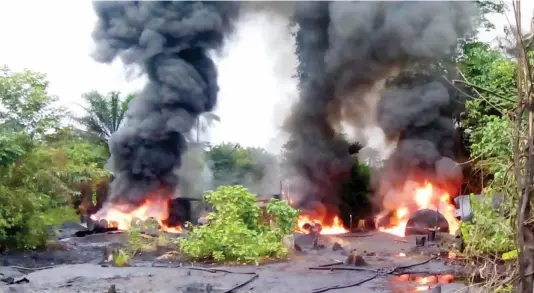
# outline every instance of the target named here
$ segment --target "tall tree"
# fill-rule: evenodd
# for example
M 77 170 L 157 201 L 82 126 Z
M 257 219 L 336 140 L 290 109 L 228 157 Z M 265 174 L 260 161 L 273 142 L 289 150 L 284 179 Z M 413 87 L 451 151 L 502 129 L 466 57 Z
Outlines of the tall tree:
M 5 66 L 0 68 L 0 127 L 4 130 L 19 132 L 23 131 L 29 134 L 32 139 L 38 139 L 47 133 L 53 132 L 61 119 L 61 114 L 65 113 L 66 109 L 55 107 L 56 97 L 48 94 L 48 82 L 45 74 L 25 70 L 20 72 L 14 72 Z
M 238 144 L 228 143 L 223 143 L 212 147 L 206 152 L 206 156 L 212 171 L 215 186 L 240 184 L 249 187 L 261 181 L 267 174 L 269 168 L 276 164 L 276 158 L 261 148 L 244 148 Z
M 220 117 L 217 115 L 213 113 L 209 112 L 205 112 L 198 117 L 196 123 L 196 128 L 195 132 L 196 136 L 196 143 L 200 143 L 200 134 L 207 131 L 207 129 L 212 127 L 215 123 L 216 122 L 220 122 Z
M 92 91 L 82 96 L 88 106 L 84 107 L 86 115 L 80 118 L 79 121 L 86 129 L 91 134 L 106 144 L 113 133 L 117 131 L 124 121 L 126 111 L 130 102 L 135 98 L 135 94 L 129 94 L 123 97 L 122 98 L 120 92 L 113 91 L 105 95 L 103 95 L 96 91 Z

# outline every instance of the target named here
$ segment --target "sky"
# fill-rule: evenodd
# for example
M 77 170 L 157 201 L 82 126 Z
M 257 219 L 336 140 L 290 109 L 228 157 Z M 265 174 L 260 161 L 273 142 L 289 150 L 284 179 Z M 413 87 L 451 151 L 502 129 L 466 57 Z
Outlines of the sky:
M 143 78 L 130 78 L 119 62 L 109 65 L 101 64 L 92 60 L 90 55 L 94 47 L 91 35 L 96 18 L 90 1 L 54 0 L 43 1 L 28 0 L 24 1 L 0 1 L 0 34 L 2 41 L 0 48 L 0 64 L 4 64 L 15 70 L 29 69 L 47 74 L 50 84 L 50 93 L 59 97 L 60 102 L 81 115 L 81 94 L 95 89 L 103 93 L 116 90 L 126 93 L 140 89 L 144 83 Z M 297 98 L 296 82 L 292 77 L 297 63 L 293 55 L 294 43 L 288 33 L 285 21 L 274 16 L 258 15 L 248 15 L 241 20 L 240 28 L 227 42 L 223 55 L 215 58 L 218 66 L 220 91 L 218 107 L 215 112 L 222 119 L 202 139 L 213 143 L 236 142 L 244 146 L 263 147 L 274 152 L 278 150 L 284 139 L 279 127 L 291 104 Z M 508 21 L 504 16 L 489 16 L 497 27 L 495 31 L 480 33 L 481 40 L 489 41 L 500 35 Z M 534 1 L 522 1 L 523 18 L 522 25 L 526 28 L 530 28 L 530 17 L 534 10 Z M 513 13 L 507 13 L 508 19 L 513 21 Z

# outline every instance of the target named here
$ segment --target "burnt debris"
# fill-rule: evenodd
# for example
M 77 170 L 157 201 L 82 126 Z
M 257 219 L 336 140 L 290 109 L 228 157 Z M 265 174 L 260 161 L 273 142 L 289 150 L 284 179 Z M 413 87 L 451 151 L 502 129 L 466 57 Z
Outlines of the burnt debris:
M 427 235 L 431 231 L 436 231 L 444 233 L 449 233 L 449 224 L 446 218 L 442 214 L 437 211 L 428 209 L 424 209 L 417 211 L 411 216 L 406 225 L 405 232 L 406 235 Z
M 106 220 L 103 220 L 95 221 L 90 218 L 88 218 L 87 223 L 87 229 L 83 229 L 76 232 L 75 232 L 73 236 L 78 237 L 83 237 L 94 234 L 107 233 L 111 232 L 118 231 L 117 227 L 110 226 Z
M 191 204 L 196 201 L 200 201 L 200 199 L 179 197 L 170 201 L 169 208 L 169 218 L 163 221 L 163 225 L 164 224 L 171 227 L 182 226 L 187 222 L 197 222 L 193 217 L 192 212 L 192 208 Z

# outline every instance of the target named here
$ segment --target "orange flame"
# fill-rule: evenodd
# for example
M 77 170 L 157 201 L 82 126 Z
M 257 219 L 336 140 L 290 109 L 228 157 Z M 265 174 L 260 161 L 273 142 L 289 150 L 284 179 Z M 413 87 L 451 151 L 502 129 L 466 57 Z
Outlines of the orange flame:
M 324 220 L 315 218 L 315 219 L 305 215 L 301 215 L 298 220 L 297 225 L 297 232 L 306 233 L 308 232 L 303 228 L 305 224 L 320 224 L 322 228 L 320 234 L 325 235 L 330 235 L 343 234 L 349 232 L 343 225 L 341 219 L 336 215 L 332 220 L 332 225 L 326 225 Z
M 379 230 L 388 233 L 398 236 L 403 237 L 405 236 L 405 229 L 411 214 L 417 210 L 425 209 L 438 210 L 446 219 L 449 225 L 450 234 L 455 234 L 459 226 L 459 222 L 456 218 L 455 214 L 456 210 L 454 205 L 450 203 L 450 196 L 447 192 L 441 191 L 433 186 L 430 182 L 425 182 L 424 185 L 417 187 L 414 194 L 411 198 L 413 198 L 413 202 L 417 208 L 416 210 L 412 210 L 407 206 L 400 206 L 394 211 L 392 219 L 390 219 L 390 227 L 379 227 Z M 382 214 L 379 218 L 384 216 Z
M 171 233 L 178 233 L 182 232 L 182 227 L 173 227 L 167 226 L 164 222 L 169 216 L 169 202 L 167 199 L 153 198 L 149 198 L 141 205 L 135 209 L 129 212 L 124 212 L 124 207 L 113 205 L 105 207 L 97 213 L 91 216 L 91 219 L 96 220 L 105 219 L 110 227 L 116 227 L 120 230 L 128 230 L 131 226 L 132 220 L 137 219 L 144 221 L 152 217 L 152 218 L 156 219 L 160 227 L 160 231 L 163 231 Z
M 420 291 L 426 291 L 430 289 L 432 285 L 439 284 L 452 283 L 455 279 L 454 275 L 447 274 L 445 275 L 429 275 L 425 276 L 414 274 L 405 274 L 403 275 L 393 276 L 391 280 L 394 282 L 408 282 L 417 284 L 413 291 L 419 292 Z
M 342 221 L 338 216 L 334 216 L 331 221 L 327 221 L 324 210 L 318 210 L 314 211 L 313 215 L 309 215 L 301 214 L 297 221 L 297 226 L 295 231 L 299 233 L 310 233 L 303 227 L 307 224 L 317 224 L 321 225 L 321 235 L 335 235 L 347 233 L 350 231 L 344 227 Z M 283 197 L 288 204 L 293 207 L 295 206 L 295 202 L 293 197 L 288 194 L 284 194 Z

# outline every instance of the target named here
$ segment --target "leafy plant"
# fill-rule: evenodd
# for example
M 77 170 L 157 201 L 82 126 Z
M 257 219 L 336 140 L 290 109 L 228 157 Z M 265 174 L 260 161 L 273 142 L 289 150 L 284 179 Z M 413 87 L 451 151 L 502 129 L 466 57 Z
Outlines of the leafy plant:
M 131 260 L 131 254 L 123 249 L 115 249 L 113 253 L 113 265 L 119 267 L 124 267 L 129 265 L 129 261 Z
M 180 249 L 186 255 L 197 260 L 212 260 L 218 262 L 235 261 L 241 263 L 256 263 L 269 258 L 282 258 L 287 256 L 288 250 L 283 246 L 282 238 L 294 230 L 298 216 L 298 212 L 282 201 L 272 200 L 265 209 L 269 217 L 269 221 L 262 220 L 261 213 L 261 208 L 257 205 L 255 195 L 251 194 L 243 186 L 224 186 L 205 194 L 205 200 L 214 207 L 215 211 L 207 216 L 209 224 L 194 228 L 187 238 L 180 241 Z
M 16 134 L 9 133 L 5 132 L 0 132 L 0 167 L 8 166 L 12 164 L 20 157 L 24 154 L 25 150 L 20 145 L 16 143 Z
M 0 105 L 0 123 L 4 128 L 12 130 L 16 132 L 23 131 L 29 134 L 32 139 L 38 139 L 58 126 L 62 116 L 67 112 L 65 109 L 56 105 L 57 98 L 48 94 L 48 87 L 49 83 L 45 74 L 25 70 L 21 72 L 14 72 L 5 66 L 0 68 Z
M 461 230 L 465 244 L 465 253 L 469 255 L 500 254 L 515 249 L 514 239 L 515 233 L 514 216 L 516 212 L 516 207 L 513 203 L 517 197 L 517 189 L 512 169 L 512 143 L 513 123 L 510 119 L 510 114 L 514 109 L 517 92 L 516 81 L 516 66 L 515 62 L 502 53 L 481 42 L 474 42 L 463 45 L 463 54 L 459 61 L 460 73 L 466 86 L 465 92 L 470 96 L 465 104 L 467 114 L 460 122 L 468 147 L 475 176 L 482 177 L 484 200 L 471 199 L 474 218 L 473 223 L 462 223 Z M 494 196 L 504 197 L 504 203 L 496 210 L 491 201 Z
M 501 254 L 509 251 L 515 249 L 515 242 L 513 236 L 515 233 L 515 229 L 512 218 L 502 214 L 502 210 L 510 210 L 508 209 L 496 209 L 493 205 L 491 196 L 485 196 L 482 200 L 478 199 L 471 195 L 471 206 L 474 216 L 472 223 L 466 222 L 461 222 L 461 231 L 463 239 L 465 243 L 465 248 L 464 253 L 468 255 L 488 255 Z
M 65 127 L 59 122 L 69 115 L 65 110 L 55 104 L 56 98 L 48 94 L 48 82 L 45 75 L 27 70 L 20 72 L 14 72 L 3 66 L 0 70 L 0 179 L 0 250 L 33 249 L 45 246 L 53 231 L 50 227 L 65 221 L 77 221 L 78 219 L 72 205 L 75 198 L 80 195 L 75 185 L 84 182 L 89 182 L 106 176 L 110 173 L 103 168 L 103 164 L 107 158 L 107 152 L 104 145 L 96 143 L 83 137 L 72 127 Z
M 297 210 L 291 207 L 284 201 L 273 199 L 266 206 L 267 213 L 271 216 L 274 223 L 274 228 L 280 230 L 276 232 L 278 236 L 284 236 L 293 233 L 296 226 L 299 214 Z
M 119 129 L 126 119 L 126 113 L 129 103 L 135 98 L 135 94 L 129 94 L 122 98 L 119 92 L 111 92 L 106 95 L 101 94 L 96 91 L 92 91 L 83 95 L 82 97 L 88 106 L 84 107 L 85 115 L 77 120 L 84 126 L 89 133 L 106 144 L 113 133 Z

